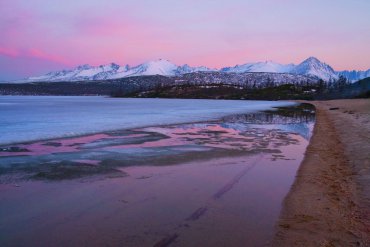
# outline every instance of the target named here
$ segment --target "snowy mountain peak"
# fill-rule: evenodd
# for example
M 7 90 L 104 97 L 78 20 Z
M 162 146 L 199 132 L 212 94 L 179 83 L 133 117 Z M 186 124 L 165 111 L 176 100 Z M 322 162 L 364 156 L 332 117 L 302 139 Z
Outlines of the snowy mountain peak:
M 271 61 L 260 62 L 254 63 L 248 63 L 241 65 L 237 65 L 234 67 L 227 67 L 220 70 L 223 72 L 232 72 L 236 73 L 253 72 L 260 72 L 283 73 L 290 73 L 295 74 L 306 75 L 322 79 L 326 81 L 338 79 L 337 73 L 328 65 L 322 62 L 315 57 L 309 57 L 302 62 L 298 65 L 290 64 L 281 64 Z
M 236 73 L 253 72 L 261 72 L 282 73 L 286 73 L 290 72 L 294 65 L 292 64 L 285 65 L 281 64 L 271 61 L 264 61 L 266 62 L 249 63 L 233 66 L 235 67 L 227 67 L 220 70 L 223 72 L 232 72 Z
M 315 57 L 312 56 L 308 58 L 301 63 L 321 63 L 321 61 Z
M 112 69 L 116 69 L 120 68 L 120 65 L 119 65 L 115 63 L 111 63 L 109 64 Z
M 119 65 L 114 63 L 110 63 L 110 64 L 103 65 L 99 65 L 98 68 L 102 69 L 104 71 L 117 70 L 121 67 Z M 95 67 L 91 67 L 88 69 L 92 69 Z
M 134 74 L 139 75 L 168 75 L 172 76 L 175 75 L 175 70 L 176 72 L 177 67 L 176 65 L 167 60 L 161 59 L 157 59 L 159 60 L 150 61 L 132 68 L 132 70 L 136 70 Z
M 338 79 L 338 75 L 336 73 L 333 69 L 333 68 L 314 57 L 309 57 L 301 63 L 294 68 L 291 72 L 297 74 L 302 74 L 311 76 L 316 77 L 322 79 L 326 81 L 334 80 Z
M 131 70 L 129 69 L 131 68 L 129 64 L 126 64 L 126 65 L 122 67 L 125 71 Z
M 158 59 L 156 60 L 149 61 L 143 64 L 148 64 L 154 66 L 152 65 L 159 66 L 177 66 L 168 60 L 164 59 Z
M 88 64 L 83 64 L 85 65 L 81 65 L 76 68 L 79 70 L 83 70 L 90 69 L 93 67 Z

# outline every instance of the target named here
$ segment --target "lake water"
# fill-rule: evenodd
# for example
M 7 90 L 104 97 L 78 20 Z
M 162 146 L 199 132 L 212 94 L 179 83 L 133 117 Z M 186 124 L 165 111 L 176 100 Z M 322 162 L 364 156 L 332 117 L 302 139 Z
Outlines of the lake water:
M 269 246 L 284 198 L 290 189 L 312 133 L 315 116 L 312 107 L 282 102 L 142 99 L 110 99 L 99 97 L 14 97 L 7 97 L 2 106 L 12 106 L 19 111 L 8 110 L 10 120 L 20 124 L 9 129 L 28 129 L 21 138 L 14 141 L 15 133 L 8 133 L 6 141 L 0 147 L 0 246 L 156 246 Z M 48 134 L 44 134 L 41 128 L 37 135 L 27 133 L 35 126 L 42 126 Z M 28 118 L 18 116 L 30 111 L 36 115 Z M 77 116 L 83 108 L 91 115 Z M 271 106 L 291 105 L 274 111 Z M 44 121 L 38 120 L 36 116 L 46 116 Z M 77 127 L 68 121 L 75 121 L 81 125 Z M 41 140 L 54 135 L 59 137 L 46 140 Z M 25 121 L 30 118 L 34 120 L 23 124 L 21 118 Z M 23 137 L 30 142 L 20 143 Z M 109 126 L 103 125 L 106 117 Z M 52 98 L 54 103 L 48 103 Z M 91 134 L 79 135 L 87 132 Z
M 109 130 L 166 124 L 208 120 L 218 118 L 229 114 L 244 113 L 267 109 L 278 106 L 290 105 L 294 104 L 290 102 L 244 101 L 204 100 L 164 99 L 126 99 L 90 96 L 0 96 L 0 144 L 34 140 L 48 138 L 78 135 Z

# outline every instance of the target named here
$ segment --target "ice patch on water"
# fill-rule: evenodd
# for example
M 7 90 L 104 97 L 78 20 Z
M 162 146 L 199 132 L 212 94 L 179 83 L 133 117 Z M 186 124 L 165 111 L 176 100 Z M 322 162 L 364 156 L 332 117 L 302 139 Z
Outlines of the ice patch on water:
M 117 129 L 127 129 L 148 126 L 212 120 L 231 114 L 245 113 L 269 109 L 273 107 L 295 105 L 291 102 L 221 100 L 177 99 L 122 99 L 91 96 L 0 96 L 0 144 L 4 144 L 79 135 Z

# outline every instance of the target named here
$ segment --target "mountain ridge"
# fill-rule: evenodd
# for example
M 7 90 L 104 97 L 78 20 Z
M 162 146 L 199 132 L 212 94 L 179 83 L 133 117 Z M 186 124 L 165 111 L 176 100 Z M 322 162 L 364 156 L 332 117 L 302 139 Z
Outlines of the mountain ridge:
M 93 66 L 86 64 L 78 66 L 74 69 L 51 72 L 44 75 L 31 77 L 16 82 L 39 82 L 78 81 L 86 81 L 116 79 L 134 76 L 152 75 L 175 76 L 196 72 L 207 72 L 214 71 L 226 73 L 264 72 L 269 73 L 284 73 L 308 76 L 326 81 L 338 80 L 339 76 L 343 76 L 353 82 L 370 76 L 370 69 L 366 71 L 350 71 L 346 70 L 342 71 L 336 71 L 329 65 L 314 57 L 309 57 L 297 65 L 293 64 L 282 64 L 271 61 L 241 64 L 233 67 L 226 67 L 219 69 L 212 69 L 205 66 L 193 67 L 186 64 L 179 66 L 165 59 L 161 59 L 150 61 L 134 66 L 127 65 L 121 66 L 115 63 L 106 64 L 106 65 Z

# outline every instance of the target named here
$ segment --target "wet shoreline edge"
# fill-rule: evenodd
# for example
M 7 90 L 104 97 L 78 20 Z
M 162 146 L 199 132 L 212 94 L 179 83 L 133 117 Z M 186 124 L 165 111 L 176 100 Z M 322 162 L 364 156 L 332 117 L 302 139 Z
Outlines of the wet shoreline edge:
M 370 227 L 367 215 L 369 210 L 368 205 L 361 204 L 367 195 L 361 195 L 358 174 L 353 164 L 357 158 L 349 154 L 349 147 L 359 141 L 359 137 L 351 142 L 343 137 L 343 132 L 351 132 L 349 123 L 358 123 L 358 116 L 366 118 L 369 113 L 367 108 L 356 117 L 350 115 L 346 113 L 353 114 L 347 109 L 355 109 L 359 103 L 370 105 L 369 102 L 339 100 L 334 102 L 327 101 L 305 102 L 299 101 L 299 103 L 310 103 L 316 107 L 316 119 L 312 136 L 309 145 L 306 150 L 304 158 L 297 172 L 295 180 L 283 202 L 283 207 L 279 219 L 276 224 L 276 232 L 271 246 L 370 246 Z M 339 114 L 346 114 L 343 118 L 338 118 Z M 340 125 L 343 121 L 346 124 Z M 362 139 L 362 144 L 366 146 Z

